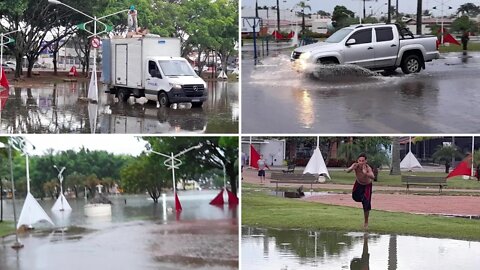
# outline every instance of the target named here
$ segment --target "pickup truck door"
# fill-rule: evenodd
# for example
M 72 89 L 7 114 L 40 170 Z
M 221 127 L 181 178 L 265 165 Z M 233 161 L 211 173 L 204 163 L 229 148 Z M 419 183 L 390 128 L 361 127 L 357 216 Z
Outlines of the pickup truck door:
M 398 56 L 399 47 L 399 43 L 398 34 L 395 38 L 393 28 L 390 26 L 375 27 L 374 29 L 376 40 L 373 44 L 374 49 L 375 65 L 376 68 L 383 68 L 394 67 L 396 60 Z
M 366 68 L 370 68 L 374 66 L 374 50 L 372 42 L 372 28 L 358 30 L 347 39 L 347 43 L 350 40 L 355 39 L 356 43 L 349 45 L 345 44 L 344 59 L 345 64 L 356 64 Z
M 147 72 L 145 75 L 145 95 L 147 99 L 151 100 L 155 100 L 157 99 L 158 91 L 160 90 L 161 86 L 164 82 L 163 81 L 162 75 L 156 61 L 150 60 L 149 60 L 147 64 Z

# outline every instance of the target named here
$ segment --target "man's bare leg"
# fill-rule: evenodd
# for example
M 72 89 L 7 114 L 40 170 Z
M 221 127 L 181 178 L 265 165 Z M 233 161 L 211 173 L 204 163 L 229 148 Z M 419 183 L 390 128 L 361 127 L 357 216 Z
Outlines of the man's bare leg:
M 369 211 L 364 211 L 364 229 L 367 230 L 368 230 L 368 223 L 369 215 Z

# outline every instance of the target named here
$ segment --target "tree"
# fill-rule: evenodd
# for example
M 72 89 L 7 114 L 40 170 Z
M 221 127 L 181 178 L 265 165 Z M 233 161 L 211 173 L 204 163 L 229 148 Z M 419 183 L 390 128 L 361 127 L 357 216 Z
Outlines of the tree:
M 355 13 L 344 6 L 337 6 L 336 5 L 332 14 L 332 20 L 334 23 L 335 29 L 337 30 L 352 24 L 352 21 L 357 21 L 359 20 L 354 20 L 354 17 Z
M 474 17 L 480 14 L 480 6 L 476 6 L 475 4 L 471 3 L 467 3 L 460 5 L 460 6 L 457 10 L 457 14 L 461 14 L 462 16 L 462 17 L 466 15 L 472 17 Z
M 462 157 L 461 153 L 458 150 L 456 146 L 452 145 L 439 145 L 436 150 L 433 154 L 432 157 L 435 162 L 442 163 L 445 165 L 445 173 L 449 173 L 449 169 L 451 165 L 452 156 L 454 158 L 458 158 Z
M 315 13 L 321 16 L 331 16 L 331 14 L 325 11 L 321 10 L 320 10 Z
M 302 37 L 306 36 L 305 35 L 305 9 L 307 9 L 311 11 L 311 6 L 305 3 L 307 2 L 304 1 L 300 1 L 296 6 L 300 8 L 301 8 L 302 20 Z
M 400 156 L 400 139 L 399 137 L 395 137 L 393 138 L 392 151 L 392 164 L 390 172 L 390 175 L 399 175 L 401 174 L 400 167 L 400 161 L 401 163 Z
M 452 23 L 452 24 L 451 28 L 453 32 L 461 32 L 459 33 L 468 32 L 476 32 L 479 30 L 478 26 L 476 22 L 472 20 L 470 20 L 468 16 L 462 16 L 459 18 L 455 19 Z

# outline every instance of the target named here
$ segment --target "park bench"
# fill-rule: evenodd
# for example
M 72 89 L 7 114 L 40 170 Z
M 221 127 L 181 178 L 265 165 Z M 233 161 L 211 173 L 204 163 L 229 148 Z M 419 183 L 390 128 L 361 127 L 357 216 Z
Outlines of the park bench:
M 286 170 L 282 170 L 282 171 L 284 174 L 287 173 L 294 173 L 295 168 L 295 164 L 290 164 L 288 165 Z
M 276 184 L 276 188 L 275 190 L 277 194 L 278 190 L 278 185 L 281 184 L 296 184 L 300 185 L 305 184 L 310 184 L 310 190 L 312 193 L 313 189 L 313 184 L 317 184 L 318 182 L 318 176 L 311 174 L 303 174 L 287 173 L 289 174 L 283 173 L 277 173 L 273 172 L 272 171 L 270 179 L 271 177 L 270 183 L 274 183 Z
M 402 184 L 406 185 L 407 187 L 407 193 L 410 185 L 429 186 L 439 186 L 439 192 L 441 192 L 444 186 L 447 186 L 445 177 L 426 176 L 406 175 L 402 175 L 401 178 Z

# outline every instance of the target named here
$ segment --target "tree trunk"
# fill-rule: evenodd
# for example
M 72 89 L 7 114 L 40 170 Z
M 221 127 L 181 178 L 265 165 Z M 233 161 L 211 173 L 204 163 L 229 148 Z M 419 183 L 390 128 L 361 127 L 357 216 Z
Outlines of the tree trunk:
M 230 183 L 232 191 L 232 193 L 237 194 L 238 190 L 237 189 L 237 178 L 238 174 L 235 171 L 235 169 L 232 163 L 227 163 L 226 166 L 226 172 L 229 178 Z
M 58 51 L 55 51 L 53 54 L 53 62 L 54 72 L 54 76 L 57 76 L 58 75 L 57 70 L 57 63 Z
M 390 175 L 399 175 L 401 174 L 400 167 L 400 147 L 399 138 L 397 137 L 395 137 L 393 141 L 392 152 L 392 166 L 390 171 Z

